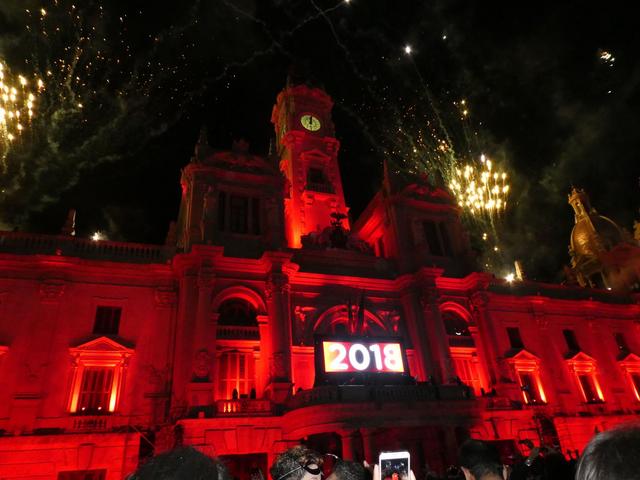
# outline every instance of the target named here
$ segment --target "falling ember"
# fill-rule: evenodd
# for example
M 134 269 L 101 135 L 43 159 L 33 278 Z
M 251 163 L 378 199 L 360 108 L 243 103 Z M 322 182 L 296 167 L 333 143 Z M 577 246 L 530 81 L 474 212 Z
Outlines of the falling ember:
M 490 215 L 504 211 L 507 205 L 507 199 L 510 187 L 507 181 L 507 173 L 496 171 L 492 162 L 483 154 L 480 158 L 481 165 L 479 169 L 469 164 L 461 168 L 455 168 L 449 186 L 456 199 L 459 206 L 474 215 L 486 213 Z
M 36 97 L 44 87 L 44 83 L 39 78 L 32 82 L 22 75 L 13 76 L 4 62 L 0 58 L 0 152 L 2 156 L 6 155 L 9 143 L 16 139 L 25 129 L 34 115 Z M 36 86 L 35 90 L 31 90 L 32 84 Z

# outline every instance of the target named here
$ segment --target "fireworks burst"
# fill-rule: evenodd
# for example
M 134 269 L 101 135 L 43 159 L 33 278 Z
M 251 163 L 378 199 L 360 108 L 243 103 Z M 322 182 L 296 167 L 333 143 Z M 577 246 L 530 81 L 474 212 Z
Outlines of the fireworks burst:
M 490 215 L 504 211 L 507 205 L 507 199 L 510 187 L 507 181 L 507 173 L 493 169 L 493 163 L 482 154 L 480 170 L 469 164 L 461 168 L 455 168 L 455 176 L 450 183 L 449 186 L 459 205 L 474 215 L 485 213 Z
M 13 76 L 4 61 L 0 58 L 0 158 L 5 159 L 10 144 L 18 137 L 31 122 L 34 116 L 37 96 L 44 89 L 44 82 L 36 77 L 32 82 L 22 75 Z

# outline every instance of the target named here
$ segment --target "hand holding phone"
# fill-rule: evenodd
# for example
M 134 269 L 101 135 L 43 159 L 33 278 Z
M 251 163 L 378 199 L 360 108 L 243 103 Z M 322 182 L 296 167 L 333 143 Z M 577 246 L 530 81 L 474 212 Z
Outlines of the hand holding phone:
M 374 480 L 411 480 L 412 477 L 410 467 L 410 455 L 408 451 L 397 451 L 393 452 L 381 452 L 379 457 L 378 466 L 379 479 L 376 479 L 374 474 Z

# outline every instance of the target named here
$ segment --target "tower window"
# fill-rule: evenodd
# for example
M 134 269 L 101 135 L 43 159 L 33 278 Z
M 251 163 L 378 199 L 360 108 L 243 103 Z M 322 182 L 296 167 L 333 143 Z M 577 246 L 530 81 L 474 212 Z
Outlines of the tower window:
M 221 231 L 225 231 L 226 219 L 227 196 L 226 192 L 219 192 L 218 205 L 218 227 Z
M 574 330 L 564 329 L 563 334 L 567 347 L 570 352 L 576 352 L 580 351 L 580 347 L 577 340 Z
M 386 258 L 386 255 L 384 241 L 383 236 L 379 236 L 375 243 L 376 254 L 377 256 L 382 258 Z
M 430 253 L 436 256 L 451 256 L 451 251 L 448 233 L 445 224 L 441 222 L 436 222 L 429 220 L 424 220 L 422 224 L 424 234 Z
M 261 211 L 260 198 L 240 195 L 231 194 L 226 192 L 220 192 L 218 196 L 218 227 L 220 231 L 233 233 L 259 235 L 261 232 Z
M 620 353 L 627 353 L 630 351 L 625 337 L 623 333 L 619 332 L 618 332 L 614 334 L 614 336 L 618 349 Z
M 248 233 L 248 212 L 249 206 L 248 197 L 232 195 L 230 198 L 230 231 L 234 233 Z
M 507 332 L 511 349 L 520 349 L 525 348 L 521 337 L 519 328 L 515 327 L 507 327 Z
M 97 306 L 93 330 L 93 334 L 106 335 L 118 335 L 121 315 L 121 307 L 105 306 Z
M 307 174 L 307 180 L 306 189 L 318 192 L 329 193 L 334 193 L 334 189 L 333 186 L 327 179 L 322 168 L 314 167 L 309 167 Z

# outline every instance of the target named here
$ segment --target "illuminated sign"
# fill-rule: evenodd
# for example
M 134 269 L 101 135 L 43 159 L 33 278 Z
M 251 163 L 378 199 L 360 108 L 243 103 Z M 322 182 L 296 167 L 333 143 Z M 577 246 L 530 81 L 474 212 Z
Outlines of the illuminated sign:
M 338 338 L 322 337 L 316 339 L 315 355 L 316 359 L 316 384 L 333 383 L 365 384 L 370 383 L 395 383 L 399 381 L 404 384 L 403 378 L 408 377 L 408 371 L 404 346 L 399 338 L 380 338 L 344 337 Z
M 364 371 L 404 373 L 405 370 L 400 343 L 374 342 L 376 343 L 330 341 L 322 341 L 322 347 L 324 359 L 325 372 L 360 372 Z

